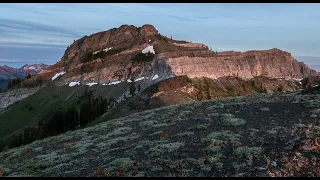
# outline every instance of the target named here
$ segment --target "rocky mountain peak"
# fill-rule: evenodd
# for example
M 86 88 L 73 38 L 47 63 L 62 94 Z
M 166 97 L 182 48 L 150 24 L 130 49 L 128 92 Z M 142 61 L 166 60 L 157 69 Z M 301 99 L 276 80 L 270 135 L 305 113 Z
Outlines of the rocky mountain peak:
M 80 81 L 84 83 L 91 82 L 107 83 L 119 81 L 127 81 L 127 79 L 154 76 L 161 73 L 166 77 L 185 75 L 191 78 L 206 77 L 215 79 L 226 76 L 237 76 L 240 78 L 249 79 L 259 76 L 263 76 L 272 78 L 299 79 L 317 73 L 306 65 L 297 61 L 292 57 L 291 53 L 275 48 L 267 50 L 254 50 L 243 52 L 230 51 L 220 52 L 212 52 L 205 44 L 177 40 L 161 35 L 153 25 L 146 24 L 141 27 L 137 27 L 132 25 L 125 25 L 105 31 L 96 33 L 77 40 L 67 48 L 64 55 L 59 62 L 42 72 L 40 74 L 43 80 L 50 80 L 54 76 L 62 72 L 67 72 L 61 79 L 64 84 L 73 81 Z M 146 61 L 143 55 L 144 50 L 150 48 L 154 55 Z M 140 59 L 144 59 L 142 63 L 137 63 Z
M 154 26 L 149 24 L 146 24 L 142 26 L 140 32 L 141 36 L 143 37 L 147 37 L 158 34 L 158 32 Z

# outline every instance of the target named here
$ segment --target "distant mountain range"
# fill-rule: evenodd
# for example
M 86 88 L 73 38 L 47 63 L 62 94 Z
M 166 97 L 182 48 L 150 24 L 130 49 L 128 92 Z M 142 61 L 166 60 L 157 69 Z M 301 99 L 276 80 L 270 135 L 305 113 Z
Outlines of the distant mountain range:
M 6 65 L 2 66 L 0 66 L 0 92 L 2 92 L 6 90 L 9 79 L 20 78 L 20 79 L 24 79 L 27 74 L 30 73 L 32 76 L 37 74 L 41 71 L 49 67 L 49 65 L 44 64 L 40 63 L 42 64 L 37 64 L 29 65 L 27 64 L 18 69 Z
M 40 64 L 35 64 L 29 65 L 27 64 L 23 66 L 18 70 L 20 70 L 26 74 L 29 73 L 32 75 L 34 75 L 49 67 L 51 65 L 47 65 L 42 63 Z

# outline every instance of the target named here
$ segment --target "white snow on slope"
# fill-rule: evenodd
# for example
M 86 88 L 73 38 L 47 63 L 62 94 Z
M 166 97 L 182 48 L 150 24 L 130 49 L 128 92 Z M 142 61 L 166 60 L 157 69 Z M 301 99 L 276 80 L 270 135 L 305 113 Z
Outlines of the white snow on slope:
M 90 87 L 99 83 L 93 82 L 91 83 L 87 83 L 86 85 L 90 86 Z
M 67 72 L 62 71 L 64 72 L 61 72 L 56 74 L 52 77 L 52 81 L 61 75 L 65 74 Z
M 121 83 L 123 81 L 114 81 L 116 82 L 112 82 L 107 85 L 115 85 Z
M 80 85 L 80 82 L 78 81 L 74 82 L 70 82 L 69 84 L 69 87 L 72 87 L 76 85 Z
M 157 73 L 152 79 L 153 80 L 160 78 L 159 77 Z
M 141 77 L 139 78 L 133 81 L 135 81 L 135 82 L 145 79 L 145 77 Z
M 129 83 L 133 81 L 129 79 L 126 81 L 129 82 Z
M 107 52 L 113 48 L 114 47 L 109 47 L 111 48 L 107 48 L 103 50 L 103 51 Z
M 116 82 L 112 82 L 108 84 L 101 84 L 104 85 L 115 85 L 121 83 L 123 81 L 114 81 Z
M 153 46 L 149 46 L 142 50 L 142 53 L 147 54 L 149 52 L 153 54 L 155 54 L 155 52 L 153 48 Z
M 36 67 L 32 66 L 29 66 L 28 69 L 31 70 L 36 70 Z
M 294 80 L 299 81 L 303 80 L 303 78 L 299 79 L 295 78 L 291 78 Z
M 107 52 L 113 48 L 114 47 L 109 47 L 111 48 L 106 48 L 102 50 L 103 51 Z M 96 52 L 93 52 L 94 55 L 100 52 L 102 51 L 94 51 Z

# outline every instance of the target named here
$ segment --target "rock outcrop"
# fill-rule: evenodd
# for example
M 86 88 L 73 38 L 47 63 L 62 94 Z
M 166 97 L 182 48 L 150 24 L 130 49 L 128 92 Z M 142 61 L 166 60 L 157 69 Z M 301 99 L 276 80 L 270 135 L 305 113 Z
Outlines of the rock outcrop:
M 77 40 L 67 48 L 63 56 L 59 62 L 43 71 L 36 77 L 32 78 L 30 81 L 38 79 L 50 81 L 55 74 L 65 71 L 66 72 L 59 80 L 58 85 L 63 85 L 75 81 L 79 81 L 83 84 L 91 82 L 96 82 L 101 84 L 119 81 L 125 81 L 132 80 L 143 77 L 147 79 L 157 75 L 162 79 L 164 79 L 175 76 L 185 75 L 191 78 L 197 78 L 206 77 L 214 79 L 227 76 L 235 76 L 244 79 L 251 79 L 258 76 L 264 76 L 269 78 L 284 79 L 299 79 L 316 74 L 316 72 L 303 63 L 294 59 L 290 53 L 277 49 L 255 51 L 239 52 L 229 51 L 217 53 L 209 50 L 208 46 L 200 43 L 191 43 L 184 41 L 179 41 L 168 38 L 162 35 L 151 25 L 145 25 L 138 28 L 131 25 L 123 25 L 118 28 L 114 28 L 107 31 L 97 33 Z M 139 62 L 135 59 L 141 58 L 142 50 L 151 45 L 155 52 L 147 61 Z
M 271 50 L 253 51 L 248 51 L 243 53 L 239 52 L 221 52 L 212 57 L 192 57 L 186 56 L 175 58 L 169 58 L 168 63 L 172 69 L 174 74 L 179 75 L 186 75 L 191 78 L 200 77 L 207 77 L 216 79 L 220 77 L 237 75 L 235 76 L 246 79 L 250 79 L 254 77 L 261 76 L 280 79 L 299 79 L 316 74 L 316 72 L 303 63 L 296 60 L 292 57 L 290 53 L 277 49 L 269 49 Z

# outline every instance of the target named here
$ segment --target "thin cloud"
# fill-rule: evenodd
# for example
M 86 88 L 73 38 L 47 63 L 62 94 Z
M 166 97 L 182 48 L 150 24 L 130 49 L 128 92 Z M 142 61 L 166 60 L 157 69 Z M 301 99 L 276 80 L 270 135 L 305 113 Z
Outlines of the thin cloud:
M 71 37 L 77 37 L 81 35 L 79 34 L 74 32 L 63 28 L 53 26 L 40 23 L 36 23 L 31 21 L 24 20 L 10 19 L 6 19 L 2 18 L 1 20 L 0 18 L 0 30 L 3 32 L 11 31 L 24 32 L 31 32 L 29 31 L 36 32 L 40 32 L 51 33 L 57 35 L 59 34 L 60 35 Z
M 23 60 L 19 59 L 21 60 L 15 59 L 0 59 L 0 63 L 19 63 L 26 62 L 26 60 Z
M 176 39 L 205 43 L 215 49 L 237 50 L 266 49 L 275 47 L 286 50 L 294 55 L 301 55 L 320 56 L 320 41 L 318 33 L 320 26 L 318 20 L 320 16 L 318 4 L 228 4 L 166 3 L 113 3 L 105 3 L 49 4 L 40 4 L 1 4 L 0 10 L 0 47 L 19 47 L 29 49 L 23 52 L 17 52 L 22 58 L 33 59 L 36 55 L 41 56 L 48 53 L 33 51 L 32 55 L 28 54 L 28 50 L 35 49 L 47 50 L 54 49 L 47 59 L 60 59 L 56 57 L 62 55 L 66 47 L 72 43 L 74 39 L 78 39 L 86 35 L 106 30 L 126 24 L 138 26 L 145 24 L 153 24 L 161 34 L 172 36 Z M 1 53 L 0 58 L 13 58 L 5 56 Z
M 44 49 L 42 48 L 49 49 L 66 49 L 66 46 L 64 45 L 56 44 L 52 44 L 46 43 L 48 44 L 40 43 L 30 43 L 14 42 L 6 42 L 2 44 L 0 44 L 0 47 L 16 47 L 25 48 L 29 48 Z M 52 41 L 49 42 L 52 43 Z
M 0 59 L 0 63 L 24 63 L 29 62 L 34 63 L 49 62 L 51 61 L 49 60 L 42 60 L 38 59 L 38 60 L 22 59 Z

